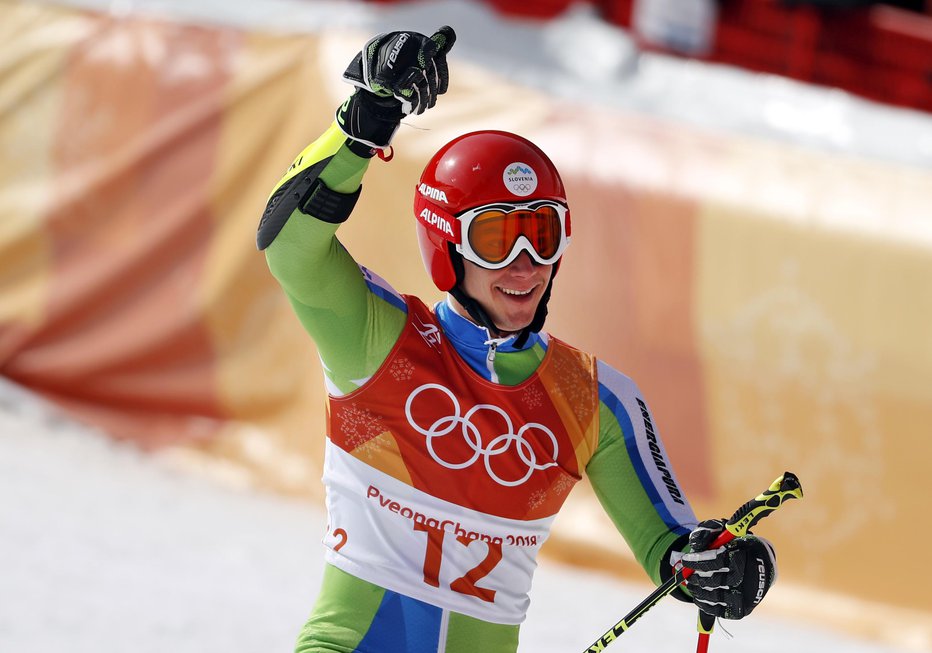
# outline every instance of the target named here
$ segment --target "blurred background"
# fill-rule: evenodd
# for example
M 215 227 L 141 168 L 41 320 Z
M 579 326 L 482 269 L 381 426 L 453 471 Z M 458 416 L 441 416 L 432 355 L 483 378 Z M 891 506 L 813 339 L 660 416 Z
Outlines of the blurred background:
M 135 508 L 156 516 L 199 501 L 197 478 L 218 481 L 243 502 L 272 501 L 244 515 L 297 509 L 282 518 L 311 537 L 306 564 L 317 564 L 319 533 L 303 521 L 321 514 L 325 392 L 317 354 L 255 248 L 254 232 L 269 192 L 298 151 L 327 128 L 349 89 L 339 75 L 367 38 L 381 30 L 455 28 L 459 38 L 450 56 L 451 88 L 430 113 L 406 120 L 394 141 L 394 160 L 372 163 L 357 210 L 339 234 L 354 256 L 401 291 L 432 300 L 439 296 L 419 262 L 411 212 L 412 193 L 423 164 L 439 146 L 467 130 L 491 128 L 515 131 L 538 143 L 562 170 L 574 216 L 573 242 L 557 280 L 547 329 L 632 376 L 645 393 L 680 479 L 699 517 L 727 515 L 787 469 L 799 474 L 807 496 L 758 528 L 779 548 L 781 580 L 761 611 L 896 650 L 932 651 L 932 603 L 919 572 L 932 527 L 922 515 L 930 491 L 922 489 L 932 445 L 932 6 L 928 1 L 762 0 L 323 1 L 297 0 L 0 0 L 0 457 L 0 552 L 10 566 L 0 577 L 0 650 L 49 650 L 22 633 L 25 612 L 38 630 L 58 623 L 22 608 L 23 594 L 3 581 L 27 549 L 35 569 L 19 576 L 25 584 L 67 585 L 65 566 L 48 576 L 43 560 L 110 559 L 148 532 L 87 541 L 81 555 L 63 550 L 82 525 L 105 530 L 127 519 L 125 503 L 100 503 L 136 491 L 125 464 L 164 466 L 172 499 Z M 642 583 L 644 577 L 585 486 L 576 489 L 557 521 L 544 556 L 585 572 Z M 64 519 L 96 505 L 110 520 Z M 316 585 L 309 580 L 298 613 L 310 610 Z M 232 554 L 245 565 L 277 553 Z M 96 593 L 125 591 L 134 573 Z M 73 584 L 94 592 L 90 571 Z M 268 526 L 279 542 L 299 535 Z M 611 609 L 619 619 L 631 605 Z

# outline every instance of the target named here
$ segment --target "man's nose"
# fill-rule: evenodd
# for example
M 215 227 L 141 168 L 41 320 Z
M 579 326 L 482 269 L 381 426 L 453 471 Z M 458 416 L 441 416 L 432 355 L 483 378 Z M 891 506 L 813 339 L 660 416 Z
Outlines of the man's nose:
M 517 257 L 509 266 L 509 271 L 519 274 L 529 274 L 533 271 L 535 266 L 532 258 L 527 251 L 521 251 Z

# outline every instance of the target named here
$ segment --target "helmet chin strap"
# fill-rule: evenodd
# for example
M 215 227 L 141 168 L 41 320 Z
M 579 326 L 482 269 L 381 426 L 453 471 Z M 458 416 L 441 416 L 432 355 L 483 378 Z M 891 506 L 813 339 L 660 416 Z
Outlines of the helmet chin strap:
M 531 333 L 535 333 L 540 332 L 543 328 L 545 320 L 548 314 L 548 310 L 547 306 L 551 295 L 554 273 L 551 277 L 537 307 L 534 317 L 529 325 L 521 331 L 515 342 L 515 347 L 519 348 L 523 347 Z
M 457 282 L 449 292 L 465 309 L 474 322 L 486 328 L 491 335 L 499 336 L 504 332 L 494 322 L 491 317 L 478 301 L 466 294 L 462 288 L 462 283 L 465 273 L 465 267 L 461 256 L 450 244 L 451 258 L 456 276 Z M 520 330 L 514 343 L 514 347 L 519 349 L 525 345 L 531 334 L 541 331 L 548 313 L 547 305 L 550 298 L 554 274 L 551 278 L 546 289 L 539 302 L 533 318 L 529 325 Z

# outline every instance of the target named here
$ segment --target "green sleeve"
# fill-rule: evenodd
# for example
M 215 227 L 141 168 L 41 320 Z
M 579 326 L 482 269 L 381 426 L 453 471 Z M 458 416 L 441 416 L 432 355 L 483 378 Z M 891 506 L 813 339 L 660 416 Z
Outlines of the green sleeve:
M 599 367 L 600 385 L 599 440 L 596 450 L 587 465 L 586 471 L 596 495 L 607 514 L 630 547 L 636 559 L 656 585 L 662 583 L 662 570 L 668 571 L 668 553 L 673 545 L 685 544 L 685 538 L 696 524 L 695 515 L 681 491 L 655 427 L 649 410 L 633 381 L 600 362 Z
M 282 287 L 302 325 L 314 341 L 329 380 L 341 393 L 352 391 L 376 371 L 387 356 L 402 330 L 406 317 L 403 305 L 386 301 L 371 291 L 363 271 L 335 236 L 338 225 L 324 222 L 296 209 L 265 251 L 268 267 Z M 345 137 L 335 124 L 302 152 L 275 189 L 316 162 L 333 157 L 320 173 L 320 179 L 332 190 L 343 193 L 354 193 L 359 187 L 370 160 L 355 155 L 344 146 Z
M 599 447 L 587 466 L 587 474 L 597 497 L 606 512 L 633 552 L 637 561 L 645 570 L 655 584 L 660 584 L 660 569 L 663 556 L 679 535 L 669 529 L 659 517 L 634 469 L 625 447 L 620 428 L 611 413 L 603 404 L 600 408 L 600 420 L 609 427 L 601 430 Z

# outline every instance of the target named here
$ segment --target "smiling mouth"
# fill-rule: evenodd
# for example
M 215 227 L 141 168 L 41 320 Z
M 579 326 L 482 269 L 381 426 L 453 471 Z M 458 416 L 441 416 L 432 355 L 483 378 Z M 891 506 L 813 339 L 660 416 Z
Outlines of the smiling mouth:
M 506 295 L 518 297 L 523 297 L 529 295 L 533 292 L 534 288 L 533 287 L 527 290 L 523 291 L 501 287 L 499 287 L 499 290 Z

